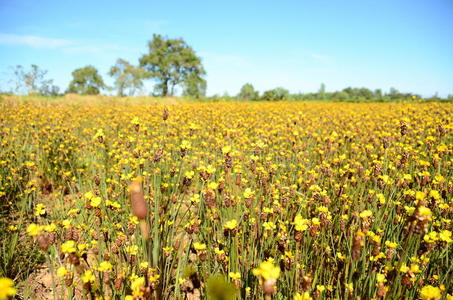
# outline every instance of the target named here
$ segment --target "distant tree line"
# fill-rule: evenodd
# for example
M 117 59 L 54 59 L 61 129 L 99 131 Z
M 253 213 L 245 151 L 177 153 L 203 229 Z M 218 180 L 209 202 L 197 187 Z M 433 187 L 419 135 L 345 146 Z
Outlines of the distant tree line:
M 113 86 L 107 86 L 96 68 L 91 65 L 76 69 L 71 73 L 72 79 L 64 93 L 75 93 L 85 95 L 95 95 L 100 94 L 102 90 L 109 91 L 116 91 L 117 96 L 134 96 L 144 91 L 144 80 L 150 80 L 154 85 L 153 95 L 166 97 L 180 94 L 187 97 L 200 98 L 205 98 L 212 101 L 228 100 L 253 101 L 308 101 L 313 100 L 320 101 L 387 101 L 411 99 L 420 99 L 419 95 L 411 93 L 403 93 L 392 87 L 386 94 L 380 89 L 373 90 L 363 87 L 359 88 L 347 87 L 340 91 L 326 92 L 326 87 L 323 83 L 316 93 L 290 93 L 287 89 L 280 87 L 264 91 L 261 95 L 251 83 L 244 84 L 237 95 L 233 96 L 226 94 L 221 96 L 217 95 L 206 98 L 206 88 L 205 71 L 201 59 L 189 45 L 182 39 L 172 39 L 155 34 L 148 44 L 148 52 L 139 58 L 136 65 L 132 64 L 124 59 L 118 58 L 107 74 L 113 78 Z M 62 94 L 52 80 L 46 78 L 47 72 L 34 65 L 28 70 L 19 65 L 14 68 L 14 88 L 11 92 L 18 94 L 57 96 Z M 425 100 L 443 100 L 453 101 L 453 94 L 444 99 L 436 95 Z
M 365 87 L 357 88 L 349 87 L 345 88 L 340 91 L 331 92 L 327 92 L 324 84 L 322 84 L 317 92 L 313 93 L 291 93 L 286 89 L 280 87 L 264 91 L 261 95 L 251 83 L 246 83 L 241 88 L 238 94 L 234 96 L 230 96 L 226 92 L 223 96 L 215 95 L 209 98 L 214 101 L 229 100 L 236 99 L 242 101 L 279 101 L 283 100 L 292 101 L 361 101 L 379 102 L 399 100 L 408 100 L 421 99 L 420 95 L 413 93 L 403 93 L 392 87 L 387 93 L 384 92 L 380 89 L 371 90 Z M 436 94 L 431 97 L 423 99 L 433 101 L 443 101 L 441 100 L 453 101 L 453 95 L 449 95 L 445 98 L 441 98 Z

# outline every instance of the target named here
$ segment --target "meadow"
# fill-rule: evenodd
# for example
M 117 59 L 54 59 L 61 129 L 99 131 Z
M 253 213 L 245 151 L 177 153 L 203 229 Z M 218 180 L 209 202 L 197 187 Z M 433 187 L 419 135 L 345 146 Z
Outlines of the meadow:
M 18 294 L 31 299 L 41 299 L 25 282 L 32 280 L 38 270 L 46 270 L 51 278 L 49 299 L 405 299 L 453 299 L 453 243 L 452 119 L 453 103 L 336 103 L 298 102 L 255 103 L 247 102 L 155 104 L 141 102 L 43 103 L 18 101 L 0 103 L 0 272 L 1 300 Z

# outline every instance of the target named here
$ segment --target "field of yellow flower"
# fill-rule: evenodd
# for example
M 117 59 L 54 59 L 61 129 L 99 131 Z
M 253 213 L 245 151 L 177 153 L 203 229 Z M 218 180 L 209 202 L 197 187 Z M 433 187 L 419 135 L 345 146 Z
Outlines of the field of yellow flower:
M 452 299 L 453 289 L 453 207 L 452 104 L 428 103 L 423 104 L 395 103 L 199 103 L 168 105 L 83 104 L 36 105 L 19 103 L 0 105 L 0 199 L 3 239 L 0 243 L 0 277 L 14 277 L 12 248 L 24 245 L 40 254 L 39 263 L 52 273 L 52 289 L 55 299 L 422 299 Z M 11 281 L 3 278 L 10 294 L 0 292 L 0 299 L 6 299 L 16 292 Z

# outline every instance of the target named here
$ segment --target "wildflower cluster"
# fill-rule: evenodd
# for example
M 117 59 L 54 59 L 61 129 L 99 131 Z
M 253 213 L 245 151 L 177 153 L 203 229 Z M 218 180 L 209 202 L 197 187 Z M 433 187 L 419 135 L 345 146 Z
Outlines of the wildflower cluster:
M 58 287 L 59 299 L 80 295 L 92 299 L 199 299 L 222 290 L 230 290 L 237 299 L 272 297 L 279 299 L 447 299 L 453 294 L 452 251 L 453 182 L 452 177 L 452 105 L 435 103 L 351 104 L 347 103 L 194 103 L 170 106 L 148 105 L 61 105 L 49 107 L 30 104 L 6 105 L 0 111 L 0 198 L 3 206 L 21 209 L 27 217 L 9 225 L 11 230 L 27 235 L 30 242 L 46 255 Z M 0 297 L 11 297 L 16 291 L 9 280 L 3 279 L 6 290 Z

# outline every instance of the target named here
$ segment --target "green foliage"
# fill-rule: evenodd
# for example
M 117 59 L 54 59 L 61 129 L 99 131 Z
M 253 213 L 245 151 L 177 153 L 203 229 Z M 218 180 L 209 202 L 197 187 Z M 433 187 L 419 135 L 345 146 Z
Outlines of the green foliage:
M 259 98 L 259 92 L 255 90 L 252 84 L 248 83 L 247 83 L 242 86 L 240 91 L 238 95 L 237 96 L 238 100 L 248 101 L 253 100 L 258 100 Z
M 89 65 L 82 68 L 77 69 L 72 72 L 73 79 L 70 83 L 68 88 L 67 93 L 74 93 L 86 95 L 95 95 L 99 94 L 101 89 L 106 87 L 103 80 L 97 69 Z
M 274 88 L 276 89 L 269 90 L 264 92 L 261 98 L 261 100 L 268 101 L 278 101 L 285 100 L 287 99 L 289 95 L 289 91 L 283 88 Z
M 420 96 L 412 93 L 402 93 L 392 87 L 387 94 L 383 93 L 381 89 L 376 89 L 373 91 L 364 87 L 359 88 L 347 87 L 340 91 L 330 92 L 325 91 L 325 85 L 322 84 L 317 93 L 306 93 L 292 94 L 288 96 L 288 99 L 294 101 L 318 101 L 322 100 L 326 101 L 369 102 L 377 102 L 400 101 L 413 101 L 420 98 Z M 436 100 L 433 98 L 428 98 L 432 101 L 439 101 L 440 98 Z
M 20 236 L 19 232 L 11 232 L 6 228 L 6 224 L 0 224 L 0 277 L 6 277 L 19 280 L 23 280 L 27 278 L 29 274 L 31 274 L 39 264 L 42 264 L 44 260 L 43 256 L 37 248 L 33 245 L 30 242 L 26 237 Z
M 201 80 L 196 76 L 189 76 L 183 84 L 184 88 L 183 92 L 183 96 L 187 96 L 199 99 L 200 98 L 204 97 L 206 93 L 206 89 L 207 85 L 205 80 Z
M 320 88 L 318 92 L 320 97 L 320 99 L 325 99 L 325 96 L 326 88 L 324 83 L 321 83 Z
M 144 86 L 142 80 L 144 75 L 144 71 L 141 67 L 136 67 L 127 61 L 120 58 L 117 61 L 115 65 L 110 68 L 109 75 L 115 78 L 114 84 L 117 90 L 117 95 L 122 97 L 126 95 L 132 96 L 139 90 Z M 128 90 L 128 92 L 125 91 Z
M 4 195 L 0 196 L 0 277 L 7 277 L 16 280 L 24 280 L 34 271 L 39 264 L 43 263 L 43 255 L 23 233 L 25 229 L 25 224 L 30 221 L 30 216 L 33 216 L 32 211 L 27 204 L 28 199 L 19 199 L 18 195 L 20 194 L 19 189 L 11 189 L 3 188 Z M 0 173 L 0 177 L 6 178 L 7 172 L 5 167 Z M 23 185 L 18 182 L 16 187 Z
M 205 72 L 200 59 L 195 53 L 193 49 L 182 39 L 169 39 L 159 35 L 154 35 L 152 40 L 148 44 L 149 50 L 148 54 L 143 55 L 139 60 L 140 64 L 145 70 L 145 77 L 156 81 L 155 89 L 156 93 L 162 96 L 174 95 L 175 89 L 178 85 L 182 85 L 184 95 L 199 97 L 205 94 L 206 82 L 204 78 Z

